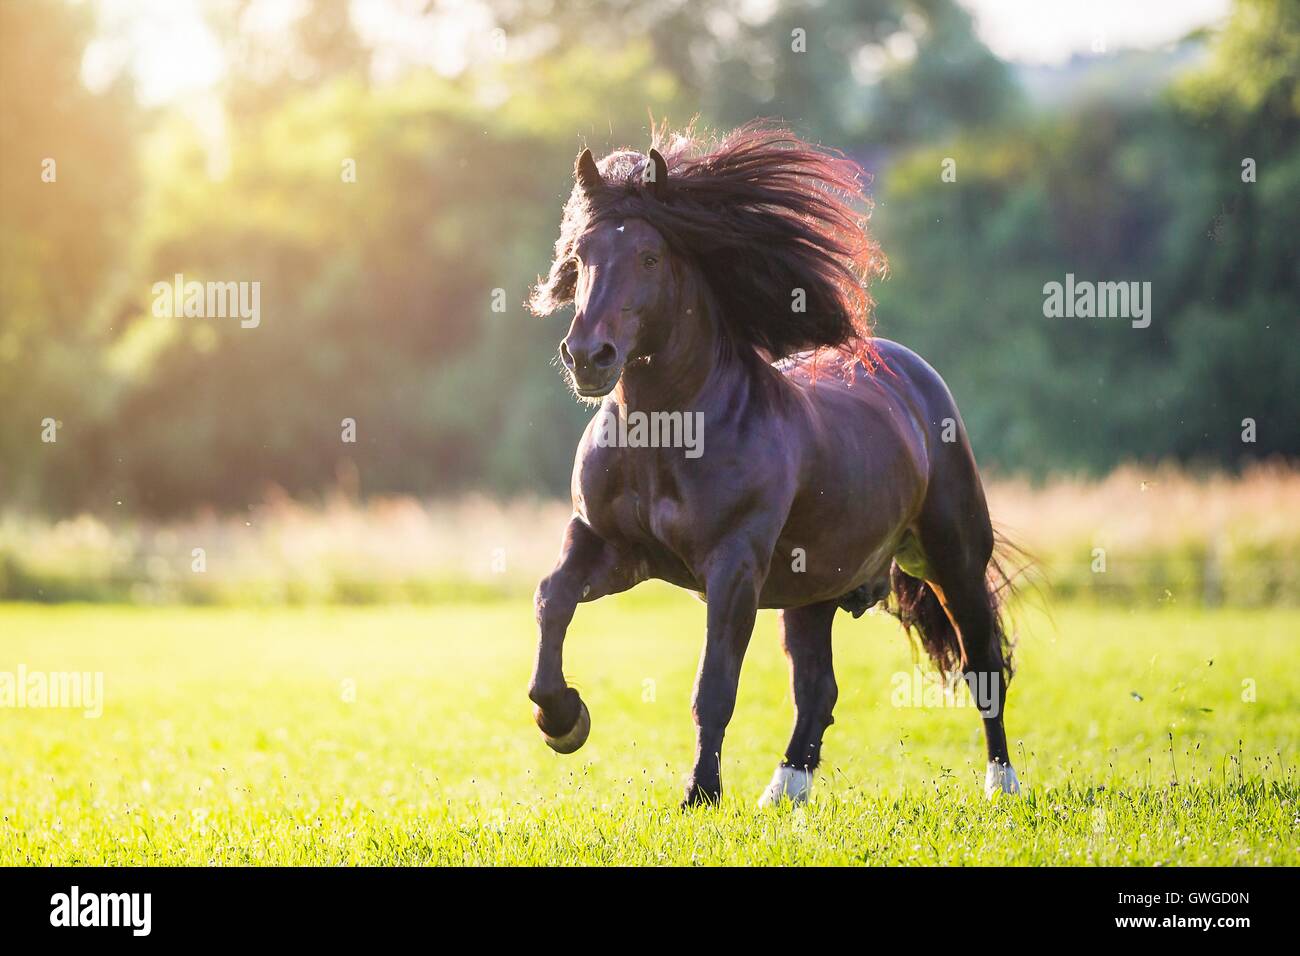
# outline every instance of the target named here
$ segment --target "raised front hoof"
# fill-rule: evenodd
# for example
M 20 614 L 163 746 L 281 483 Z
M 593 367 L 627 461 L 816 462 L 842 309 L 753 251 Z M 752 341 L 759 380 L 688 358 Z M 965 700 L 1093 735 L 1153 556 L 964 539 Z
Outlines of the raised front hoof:
M 984 788 L 986 798 L 992 800 L 1004 795 L 1012 796 L 1020 794 L 1020 785 L 1016 773 L 1011 765 L 990 761 L 987 768 Z
M 557 753 L 570 754 L 580 749 L 587 740 L 591 727 L 590 715 L 585 702 L 578 698 L 578 710 L 576 718 L 567 732 L 554 735 L 547 732 L 547 726 L 544 715 L 540 707 L 535 709 L 535 719 L 547 745 Z
M 784 801 L 797 805 L 805 803 L 811 794 L 812 774 L 809 770 L 783 766 L 777 768 L 771 781 L 760 797 L 758 803 L 759 808 L 776 806 Z
M 683 800 L 680 805 L 680 809 L 685 810 L 700 807 L 717 807 L 721 801 L 721 786 L 703 786 L 693 783 L 688 786 Z

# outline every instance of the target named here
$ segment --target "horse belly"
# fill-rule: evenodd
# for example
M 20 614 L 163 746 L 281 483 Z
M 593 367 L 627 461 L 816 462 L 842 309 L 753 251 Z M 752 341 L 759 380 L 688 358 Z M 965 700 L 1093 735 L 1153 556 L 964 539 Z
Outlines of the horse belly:
M 872 534 L 870 530 L 841 527 L 833 534 L 818 536 L 814 542 L 804 537 L 804 544 L 798 544 L 799 535 L 782 536 L 773 554 L 768 575 L 760 594 L 760 606 L 767 608 L 795 607 L 828 600 L 837 600 L 854 592 L 864 595 L 880 593 L 882 585 L 886 591 L 890 564 L 901 533 Z
M 763 607 L 791 607 L 851 596 L 854 608 L 868 601 L 873 604 L 887 587 L 890 564 L 916 518 L 927 490 L 925 448 L 912 432 L 910 418 L 878 389 L 859 388 L 855 393 L 827 387 L 816 400 L 823 426 L 812 466 L 805 471 L 804 480 L 773 553 L 768 578 L 759 598 Z

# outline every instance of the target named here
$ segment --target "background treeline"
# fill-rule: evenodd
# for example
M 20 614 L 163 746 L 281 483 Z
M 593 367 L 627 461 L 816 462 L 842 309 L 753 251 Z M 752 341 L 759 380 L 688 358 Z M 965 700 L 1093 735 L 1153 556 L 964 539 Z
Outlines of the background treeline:
M 1235 468 L 1272 455 L 1300 456 L 1299 255 L 1300 5 L 1282 0 L 1241 0 L 1222 34 L 1190 37 L 1173 50 L 1082 58 L 1057 71 L 1016 70 L 990 54 L 952 0 L 786 0 L 761 22 L 736 16 L 722 0 L 684 4 L 500 2 L 457 76 L 410 68 L 380 83 L 342 0 L 321 0 L 284 36 L 261 42 L 238 29 L 244 2 L 210 7 L 228 64 L 216 112 L 139 106 L 127 76 L 93 93 L 81 82 L 83 54 L 97 31 L 94 5 L 32 0 L 0 3 L 0 505 L 30 511 L 169 515 L 244 510 L 276 494 L 319 499 L 328 494 L 562 494 L 585 411 L 571 399 L 550 360 L 566 319 L 534 320 L 520 304 L 550 251 L 575 151 L 646 144 L 649 116 L 722 128 L 765 115 L 853 156 L 875 174 L 873 226 L 891 260 L 891 276 L 877 288 L 879 331 L 922 352 L 951 382 L 984 465 L 1032 475 L 1161 460 Z M 193 281 L 260 281 L 262 322 L 255 330 L 226 319 L 154 319 L 151 286 L 178 273 Z M 1069 273 L 1086 280 L 1152 282 L 1152 322 L 1044 318 L 1042 286 Z M 341 419 L 357 420 L 357 444 L 340 442 Z M 44 418 L 60 421 L 57 443 L 40 441 Z M 57 182 L 41 182 L 42 160 L 57 160 Z M 1253 159 L 1257 182 L 1242 182 L 1242 160 Z M 1255 420 L 1255 443 L 1242 442 L 1245 418 Z M 495 289 L 505 290 L 507 311 L 492 311 Z M 343 181 L 344 161 L 355 160 L 356 183 Z M 793 53 L 794 31 L 803 31 L 807 52 Z

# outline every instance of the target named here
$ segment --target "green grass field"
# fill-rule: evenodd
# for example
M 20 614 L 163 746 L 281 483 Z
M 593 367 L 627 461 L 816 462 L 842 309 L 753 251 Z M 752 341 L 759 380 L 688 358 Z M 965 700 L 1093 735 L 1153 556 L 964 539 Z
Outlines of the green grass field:
M 836 647 L 840 699 L 812 803 L 761 812 L 753 806 L 784 748 L 792 717 L 774 614 L 761 613 L 725 750 L 723 807 L 684 813 L 676 809 L 693 744 L 689 696 L 702 635 L 703 605 L 665 588 L 649 588 L 580 609 L 566 647 L 567 671 L 592 709 L 593 731 L 586 748 L 567 758 L 549 752 L 532 723 L 525 693 L 533 651 L 532 609 L 525 601 L 423 608 L 266 610 L 0 605 L 0 671 L 103 671 L 105 702 L 97 720 L 67 709 L 0 709 L 0 864 L 1274 864 L 1300 862 L 1300 781 L 1296 766 L 1300 681 L 1294 658 L 1300 611 L 1054 610 L 1053 620 L 1026 610 L 1007 723 L 1025 795 L 988 804 L 981 796 L 984 745 L 971 708 L 896 707 L 892 674 L 912 671 L 912 652 L 891 618 L 838 619 Z

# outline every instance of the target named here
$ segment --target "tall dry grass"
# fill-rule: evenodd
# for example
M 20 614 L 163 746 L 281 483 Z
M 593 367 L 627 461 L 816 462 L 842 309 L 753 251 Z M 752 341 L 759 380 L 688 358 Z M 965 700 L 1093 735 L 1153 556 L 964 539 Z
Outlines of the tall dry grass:
M 396 497 L 359 503 L 341 495 L 312 507 L 279 496 L 240 515 L 203 514 L 178 522 L 110 521 L 86 515 L 55 523 L 13 513 L 0 518 L 0 600 L 109 601 L 147 603 L 323 603 L 436 602 L 527 594 L 553 564 L 570 510 L 564 502 L 528 500 L 499 502 L 477 497 L 431 503 Z M 1174 468 L 1122 469 L 1099 481 L 1058 477 L 1040 485 L 1021 480 L 990 481 L 987 491 L 996 524 L 1038 559 L 1039 578 L 1057 599 L 1152 604 L 1166 602 L 1253 605 L 1300 603 L 1300 468 L 1276 465 L 1254 467 L 1238 477 L 1192 475 Z
M 160 524 L 151 521 L 109 522 L 87 515 L 53 523 L 12 515 L 0 519 L 0 599 L 47 601 L 87 600 L 150 603 L 374 603 L 388 601 L 422 602 L 503 596 L 532 589 L 541 570 L 553 564 L 570 509 L 560 502 L 521 500 L 503 503 L 477 497 L 426 503 L 410 498 L 383 498 L 359 503 L 338 495 L 317 508 L 280 497 L 236 516 L 200 515 L 190 520 Z
M 1049 588 L 1060 598 L 1089 598 L 1136 603 L 1186 602 L 1255 605 L 1300 603 L 1300 468 L 1279 464 L 1254 465 L 1239 476 L 1216 475 L 1194 476 L 1173 466 L 1145 469 L 1125 466 L 1099 481 L 1058 477 L 1039 486 L 1020 479 L 992 482 L 987 490 L 994 521 L 1012 539 L 1034 554 Z

